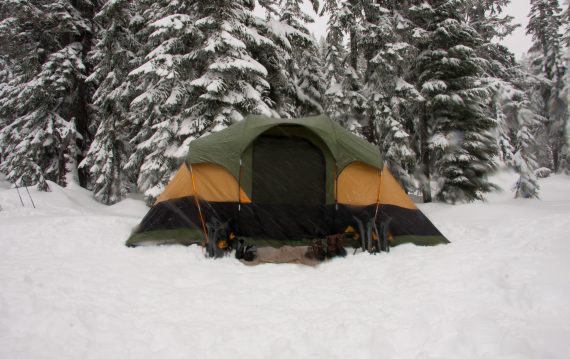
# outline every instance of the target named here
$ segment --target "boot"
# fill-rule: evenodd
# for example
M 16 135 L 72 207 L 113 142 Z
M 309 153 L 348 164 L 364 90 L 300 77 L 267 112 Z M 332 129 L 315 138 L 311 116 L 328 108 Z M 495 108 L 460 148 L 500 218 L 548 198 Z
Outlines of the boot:
M 239 260 L 243 259 L 245 251 L 246 245 L 245 247 L 245 243 L 243 239 L 239 239 L 237 242 L 236 252 L 235 254 L 235 258 Z
M 315 239 L 312 243 L 310 247 L 311 257 L 319 261 L 323 261 L 325 259 L 326 255 L 322 242 L 320 239 Z
M 327 243 L 327 247 L 326 254 L 327 258 L 331 258 L 335 256 L 337 252 L 337 243 L 339 235 L 329 235 L 326 237 Z
M 335 254 L 338 256 L 345 257 L 347 254 L 347 252 L 345 248 L 344 247 L 345 243 L 344 239 L 345 239 L 343 234 L 338 234 L 340 235 L 336 235 L 335 248 Z
M 251 261 L 254 260 L 257 253 L 257 247 L 254 245 L 247 245 L 245 248 L 243 255 L 243 260 L 247 261 Z

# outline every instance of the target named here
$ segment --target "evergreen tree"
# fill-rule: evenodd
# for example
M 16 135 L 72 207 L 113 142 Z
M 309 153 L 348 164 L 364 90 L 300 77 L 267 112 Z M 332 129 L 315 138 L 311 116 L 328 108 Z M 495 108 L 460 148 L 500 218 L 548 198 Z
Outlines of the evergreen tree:
M 264 22 L 253 14 L 254 1 L 245 0 L 228 2 L 223 1 L 203 2 L 153 2 L 145 13 L 148 24 L 146 42 L 150 43 L 145 62 L 129 74 L 143 92 L 133 100 L 131 115 L 141 129 L 133 140 L 137 149 L 131 157 L 127 167 L 138 174 L 137 186 L 151 198 L 158 195 L 180 161 L 186 154 L 189 142 L 209 132 L 220 130 L 250 114 L 276 115 L 267 96 L 270 86 L 267 80 L 268 73 L 266 68 L 251 56 L 255 49 L 272 49 L 276 45 L 261 32 L 266 29 Z
M 557 172 L 563 163 L 567 144 L 567 128 L 569 113 L 567 100 L 564 93 L 564 79 L 567 69 L 563 57 L 562 34 L 562 15 L 558 0 L 531 0 L 531 11 L 529 15 L 530 19 L 527 29 L 527 34 L 532 35 L 533 44 L 530 50 L 532 57 L 532 65 L 534 73 L 545 77 L 550 82 L 541 89 L 543 109 L 541 115 L 548 119 L 548 130 L 549 146 L 552 153 L 552 169 Z
M 328 21 L 328 31 L 325 42 L 324 53 L 325 68 L 326 92 L 325 110 L 333 120 L 342 121 L 348 110 L 343 105 L 345 96 L 342 85 L 344 81 L 346 70 L 345 62 L 346 52 L 343 41 L 344 34 L 338 17 L 339 11 L 338 5 L 336 1 L 327 1 L 324 8 L 329 13 L 330 17 Z
M 501 96 L 497 119 L 500 138 L 499 146 L 501 156 L 504 162 L 520 175 L 514 187 L 516 191 L 515 197 L 532 198 L 538 198 L 539 187 L 535 172 L 538 166 L 535 155 L 540 151 L 536 139 L 536 132 L 541 127 L 543 120 L 540 116 L 536 114 L 524 88 L 533 87 L 533 80 L 519 69 L 516 70 L 521 73 L 517 87 L 508 88 L 504 87 Z
M 493 40 L 502 39 L 510 34 L 521 25 L 513 24 L 514 17 L 504 14 L 504 10 L 511 2 L 511 0 L 462 0 L 460 8 L 465 15 L 465 19 L 477 32 L 484 42 L 484 46 L 488 46 Z
M 128 80 L 135 88 L 136 97 L 130 103 L 129 121 L 134 130 L 134 136 L 131 140 L 131 145 L 135 147 L 130 156 L 125 168 L 136 180 L 138 190 L 146 194 L 149 204 L 157 197 L 184 155 L 183 143 L 186 138 L 192 136 L 193 128 L 185 122 L 184 115 L 193 100 L 190 96 L 190 81 L 196 77 L 196 70 L 190 55 L 194 48 L 204 38 L 193 23 L 198 19 L 193 15 L 196 5 L 188 2 L 172 2 L 164 1 L 142 1 L 140 5 L 142 16 L 146 25 L 139 33 L 139 42 L 145 44 L 142 50 L 143 62 L 128 74 Z
M 92 189 L 95 198 L 102 203 L 111 204 L 118 202 L 125 194 L 131 190 L 133 185 L 129 175 L 124 168 L 133 150 L 129 141 L 135 130 L 129 120 L 129 104 L 134 99 L 135 87 L 126 76 L 138 63 L 137 49 L 139 45 L 132 32 L 133 27 L 137 26 L 138 17 L 134 16 L 134 8 L 128 0 L 108 0 L 96 15 L 95 19 L 101 26 L 95 47 L 90 56 L 91 61 L 97 65 L 88 80 L 96 84 L 97 88 L 93 96 L 93 103 L 96 109 L 99 124 L 95 137 L 81 166 L 88 169 L 92 179 Z
M 325 89 L 324 74 L 324 65 L 320 51 L 316 44 L 316 41 L 313 37 L 313 44 L 309 47 L 300 51 L 297 60 L 299 71 L 297 86 L 298 89 L 297 96 L 301 105 L 297 116 L 307 116 L 320 114 L 324 112 L 323 106 Z
M 530 105 L 524 94 L 520 91 L 508 104 L 506 109 L 513 112 L 513 117 L 518 120 L 519 130 L 516 132 L 514 152 L 512 162 L 512 166 L 520 175 L 519 179 L 516 185 L 516 197 L 531 198 L 538 197 L 538 193 L 539 187 L 537 179 L 534 173 L 537 168 L 537 164 L 534 157 L 534 153 L 536 150 L 532 127 L 539 123 L 536 119 L 536 114 L 530 109 Z
M 323 8 L 323 12 L 327 12 L 330 16 L 328 23 L 327 46 L 325 57 L 325 63 L 327 74 L 325 110 L 333 120 L 337 121 L 346 128 L 355 133 L 363 135 L 363 125 L 367 123 L 365 115 L 367 104 L 367 99 L 361 91 L 362 77 L 358 64 L 358 41 L 359 29 L 358 22 L 361 17 L 361 7 L 358 1 L 353 0 L 345 2 L 336 0 L 327 0 Z M 348 52 L 344 46 L 344 37 L 348 33 L 350 48 Z
M 4 93 L 8 91 L 9 83 L 12 76 L 11 70 L 9 64 L 9 59 L 1 55 L 0 56 L 0 109 L 2 106 L 2 98 L 4 98 Z M 8 124 L 8 120 L 5 115 L 0 112 L 0 130 Z M 0 163 L 3 161 L 1 156 L 3 152 L 2 149 L 2 144 L 0 141 Z
M 457 10 L 457 2 L 450 0 L 435 0 L 432 7 L 424 3 L 420 11 L 429 14 L 433 22 L 428 22 L 425 29 L 430 33 L 430 42 L 426 50 L 418 58 L 419 78 L 422 92 L 427 101 L 426 106 L 427 124 L 432 132 L 430 146 L 435 158 L 435 168 L 440 181 L 439 199 L 447 202 L 470 201 L 483 198 L 484 193 L 489 192 L 494 186 L 488 182 L 487 177 L 495 167 L 494 159 L 497 149 L 491 132 L 496 126 L 495 120 L 488 115 L 487 107 L 491 91 L 482 79 L 484 75 L 482 64 L 486 62 L 476 54 L 475 50 L 482 40 L 475 30 L 463 21 Z
M 320 61 L 316 39 L 309 32 L 305 24 L 313 23 L 314 19 L 302 11 L 301 7 L 303 0 L 283 0 L 281 3 L 283 8 L 280 21 L 296 31 L 291 31 L 289 36 L 292 47 L 292 59 L 289 72 L 294 80 L 295 95 L 299 110 L 297 116 L 313 115 L 323 113 L 322 103 L 325 85 L 323 81 L 322 65 Z M 318 11 L 318 2 L 313 1 L 315 11 Z
M 513 54 L 504 46 L 496 43 L 496 39 L 501 39 L 510 34 L 518 25 L 512 25 L 512 17 L 503 14 L 503 8 L 509 4 L 510 0 L 470 0 L 465 2 L 465 11 L 469 24 L 481 35 L 482 43 L 476 49 L 477 54 L 486 60 L 485 71 L 488 76 L 485 80 L 492 90 L 493 98 L 490 115 L 496 118 L 498 133 L 498 146 L 500 156 L 505 164 L 515 170 L 520 176 L 515 185 L 516 189 L 516 196 L 529 198 L 538 196 L 538 185 L 534 172 L 538 168 L 535 153 L 540 149 L 537 145 L 536 138 L 542 118 L 536 114 L 528 96 L 525 92 L 535 84 L 516 62 Z
M 563 23 L 567 24 L 566 25 L 566 31 L 564 37 L 565 55 L 566 65 L 566 69 L 564 81 L 564 93 L 566 97 L 567 101 L 566 100 L 567 105 L 568 113 L 570 113 L 570 24 L 570 4 L 570 0 L 567 0 Z M 560 167 L 564 167 L 567 174 L 570 174 L 570 118 L 566 124 L 566 141 L 565 162 L 565 166 Z
M 92 33 L 91 23 L 88 19 L 94 4 L 88 1 L 53 1 L 41 2 L 25 1 L 1 5 L 3 14 L 11 14 L 0 27 L 0 36 L 2 43 L 8 43 L 13 66 L 14 76 L 3 93 L 0 111 L 9 123 L 0 132 L 0 141 L 4 159 L 0 166 L 0 170 L 7 174 L 8 179 L 20 185 L 38 184 L 38 188 L 48 190 L 47 179 L 64 185 L 68 182 L 67 174 L 76 175 L 77 160 L 87 142 L 89 115 L 87 106 L 88 90 L 84 80 L 87 70 L 84 59 L 89 46 Z
M 266 24 L 267 29 L 263 33 L 273 41 L 276 46 L 268 49 L 264 49 L 263 53 L 254 53 L 254 55 L 267 70 L 270 84 L 269 97 L 279 115 L 283 117 L 297 117 L 322 113 L 322 97 L 324 92 L 321 66 L 316 41 L 310 34 L 305 24 L 315 21 L 301 9 L 302 0 L 281 0 L 279 3 L 282 10 L 278 12 L 279 18 L 274 18 L 270 15 Z
M 406 16 L 407 6 L 397 2 L 386 2 L 381 2 L 382 6 L 371 4 L 366 8 L 366 21 L 363 25 L 363 36 L 360 44 L 366 59 L 366 71 L 364 92 L 368 100 L 368 111 L 369 123 L 373 130 L 374 140 L 379 146 L 384 159 L 391 171 L 399 181 L 409 192 L 415 188 L 411 175 L 414 171 L 416 158 L 412 142 L 412 134 L 415 130 L 418 121 L 417 116 L 423 98 L 416 89 L 411 74 L 413 74 L 414 59 L 417 55 L 418 51 L 413 41 L 413 35 L 416 29 L 414 25 Z

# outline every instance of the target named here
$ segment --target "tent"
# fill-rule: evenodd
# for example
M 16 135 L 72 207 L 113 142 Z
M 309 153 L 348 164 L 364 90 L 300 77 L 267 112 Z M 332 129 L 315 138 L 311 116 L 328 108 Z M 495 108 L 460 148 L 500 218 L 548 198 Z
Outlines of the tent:
M 208 229 L 212 223 L 225 223 L 234 235 L 258 246 L 308 245 L 312 239 L 362 228 L 362 223 L 373 223 L 377 229 L 389 217 L 389 238 L 391 246 L 407 242 L 422 245 L 433 245 L 449 242 L 416 206 L 383 164 L 378 148 L 349 132 L 325 116 L 291 119 L 277 119 L 261 116 L 249 117 L 225 129 L 191 142 L 187 158 L 127 242 L 128 247 L 149 243 L 178 243 L 187 245 L 208 240 Z

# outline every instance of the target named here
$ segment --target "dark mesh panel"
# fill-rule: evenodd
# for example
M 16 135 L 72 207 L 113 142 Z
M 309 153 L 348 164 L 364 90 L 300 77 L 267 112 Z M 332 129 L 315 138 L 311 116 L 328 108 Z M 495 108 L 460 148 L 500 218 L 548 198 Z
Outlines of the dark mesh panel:
M 320 150 L 308 141 L 300 138 L 288 137 L 261 136 L 255 141 L 253 149 L 252 182 L 252 199 L 254 203 L 265 204 L 277 204 L 319 206 L 325 204 L 325 160 Z

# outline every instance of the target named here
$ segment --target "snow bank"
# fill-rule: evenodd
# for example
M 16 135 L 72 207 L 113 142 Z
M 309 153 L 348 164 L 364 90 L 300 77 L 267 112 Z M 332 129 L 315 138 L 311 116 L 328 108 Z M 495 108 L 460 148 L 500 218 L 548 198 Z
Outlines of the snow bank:
M 422 209 L 453 243 L 436 247 L 398 246 L 391 253 L 373 256 L 361 253 L 333 260 L 315 268 L 292 265 L 245 266 L 231 258 L 207 261 L 198 247 L 165 246 L 128 249 L 122 244 L 147 210 L 142 201 L 131 198 L 109 208 L 92 201 L 90 193 L 80 188 L 62 189 L 51 183 L 51 194 L 30 190 L 37 208 L 33 209 L 28 201 L 23 208 L 15 190 L 0 184 L 0 309 L 0 358 L 293 358 L 567 358 L 570 351 L 570 308 L 567 303 L 570 293 L 570 176 L 555 176 L 540 181 L 542 201 L 514 200 L 510 191 L 492 195 L 488 203 L 451 206 L 440 204 L 422 205 Z M 502 173 L 495 181 L 507 188 L 516 177 Z

